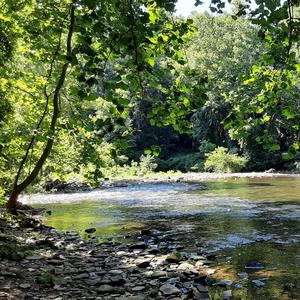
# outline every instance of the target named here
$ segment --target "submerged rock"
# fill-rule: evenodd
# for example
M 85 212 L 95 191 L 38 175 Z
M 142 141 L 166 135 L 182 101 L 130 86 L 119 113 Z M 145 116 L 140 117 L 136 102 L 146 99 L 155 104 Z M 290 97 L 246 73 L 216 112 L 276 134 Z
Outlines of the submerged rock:
M 234 283 L 232 282 L 234 281 L 225 279 L 223 280 L 218 281 L 215 285 L 222 287 L 225 287 L 230 286 Z
M 252 280 L 253 285 L 256 287 L 261 287 L 265 286 L 265 283 L 263 281 L 259 280 Z
M 241 273 L 237 273 L 237 274 L 240 278 L 244 280 L 248 280 L 249 275 L 247 274 L 249 273 L 243 272 L 239 272 Z
M 249 262 L 251 263 L 247 263 L 245 266 L 245 269 L 250 269 L 257 270 L 264 269 L 264 268 L 263 264 L 254 262 Z
M 84 232 L 88 233 L 92 233 L 96 232 L 96 228 L 88 228 L 84 230 L 86 231 Z

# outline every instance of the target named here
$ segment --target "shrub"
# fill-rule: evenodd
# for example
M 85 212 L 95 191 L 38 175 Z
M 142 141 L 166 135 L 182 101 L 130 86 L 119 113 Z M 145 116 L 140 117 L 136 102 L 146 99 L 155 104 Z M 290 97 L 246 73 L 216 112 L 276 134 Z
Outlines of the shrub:
M 216 145 L 206 140 L 202 140 L 200 145 L 199 148 L 199 152 L 202 157 L 205 158 L 206 154 L 213 151 L 216 147 Z
M 157 167 L 157 164 L 154 156 L 150 155 L 142 155 L 140 158 L 139 167 L 139 171 L 142 175 L 150 172 L 154 172 Z
M 234 154 L 228 153 L 228 149 L 223 147 L 218 147 L 213 151 L 211 152 L 206 155 L 206 160 L 204 165 L 206 170 L 211 170 L 215 172 L 221 172 L 228 173 L 237 172 L 241 170 L 246 164 L 247 163 L 247 159 L 243 157 L 241 157 L 236 154 Z

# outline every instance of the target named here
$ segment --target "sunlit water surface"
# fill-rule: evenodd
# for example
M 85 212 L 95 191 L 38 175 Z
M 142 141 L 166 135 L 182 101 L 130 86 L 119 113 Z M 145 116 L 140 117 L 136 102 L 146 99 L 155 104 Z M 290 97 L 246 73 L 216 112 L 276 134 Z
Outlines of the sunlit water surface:
M 215 267 L 217 271 L 214 276 L 235 281 L 231 288 L 236 299 L 300 299 L 300 177 L 284 177 L 280 178 L 249 178 L 220 180 L 197 184 L 151 184 L 108 189 L 86 193 L 45 195 L 37 195 L 25 197 L 21 201 L 52 211 L 52 215 L 47 217 L 46 224 L 62 230 L 74 230 L 80 232 L 87 239 L 84 229 L 91 227 L 97 228 L 95 235 L 103 241 L 109 238 L 120 240 L 139 231 L 141 228 L 148 227 L 162 231 L 166 235 L 179 241 L 190 251 L 201 250 L 215 252 L 219 255 Z M 244 269 L 248 262 L 260 262 L 266 267 L 262 270 L 250 272 Z M 212 299 L 221 299 L 222 290 L 217 288 L 211 290 Z M 248 272 L 250 279 L 244 281 L 236 275 L 240 272 Z M 261 279 L 265 286 L 259 288 L 253 286 L 253 279 Z M 236 288 L 234 284 L 242 284 L 243 288 Z

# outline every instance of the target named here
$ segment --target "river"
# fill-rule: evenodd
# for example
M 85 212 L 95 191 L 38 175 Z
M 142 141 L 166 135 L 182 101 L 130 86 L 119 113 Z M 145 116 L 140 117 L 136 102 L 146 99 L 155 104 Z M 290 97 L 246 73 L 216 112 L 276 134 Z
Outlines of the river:
M 126 187 L 117 187 L 85 193 L 37 195 L 23 197 L 22 202 L 39 207 L 44 207 L 52 213 L 46 218 L 46 224 L 62 230 L 75 231 L 81 233 L 83 237 L 89 238 L 83 229 L 94 227 L 98 230 L 92 235 L 101 242 L 108 239 L 118 241 L 134 239 L 135 233 L 144 228 L 149 228 L 184 245 L 185 251 L 211 253 L 216 255 L 213 268 L 215 278 L 229 279 L 227 289 L 232 289 L 235 299 L 300 299 L 300 177 L 277 177 L 275 178 L 231 178 L 220 180 L 210 180 L 199 183 L 180 183 L 138 184 Z M 213 287 L 210 292 L 211 299 L 221 299 L 223 288 Z M 252 265 L 260 266 L 263 268 L 247 269 Z

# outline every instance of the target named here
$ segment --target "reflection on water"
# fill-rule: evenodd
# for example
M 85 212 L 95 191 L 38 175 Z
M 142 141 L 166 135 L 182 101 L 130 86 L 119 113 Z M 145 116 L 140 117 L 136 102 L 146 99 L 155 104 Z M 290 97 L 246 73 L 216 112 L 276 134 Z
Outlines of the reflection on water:
M 233 289 L 233 295 L 238 299 L 300 299 L 300 272 L 298 267 L 300 260 L 300 178 L 290 178 L 230 179 L 190 185 L 181 183 L 180 184 L 140 185 L 122 188 L 115 188 L 87 193 L 56 195 L 43 195 L 23 198 L 23 202 L 43 206 L 52 211 L 52 215 L 48 217 L 47 224 L 63 230 L 76 230 L 83 234 L 85 228 L 97 227 L 95 235 L 102 239 L 113 237 L 118 240 L 147 226 L 163 231 L 165 235 L 175 238 L 185 245 L 191 251 L 209 251 L 218 253 L 216 276 L 234 280 L 234 284 L 227 289 Z M 244 267 L 248 262 L 260 262 L 266 267 L 262 270 L 246 271 Z M 212 299 L 222 299 L 223 290 L 219 288 L 211 289 Z M 239 278 L 236 273 L 248 272 L 248 280 Z M 265 285 L 259 288 L 251 281 L 258 279 Z

